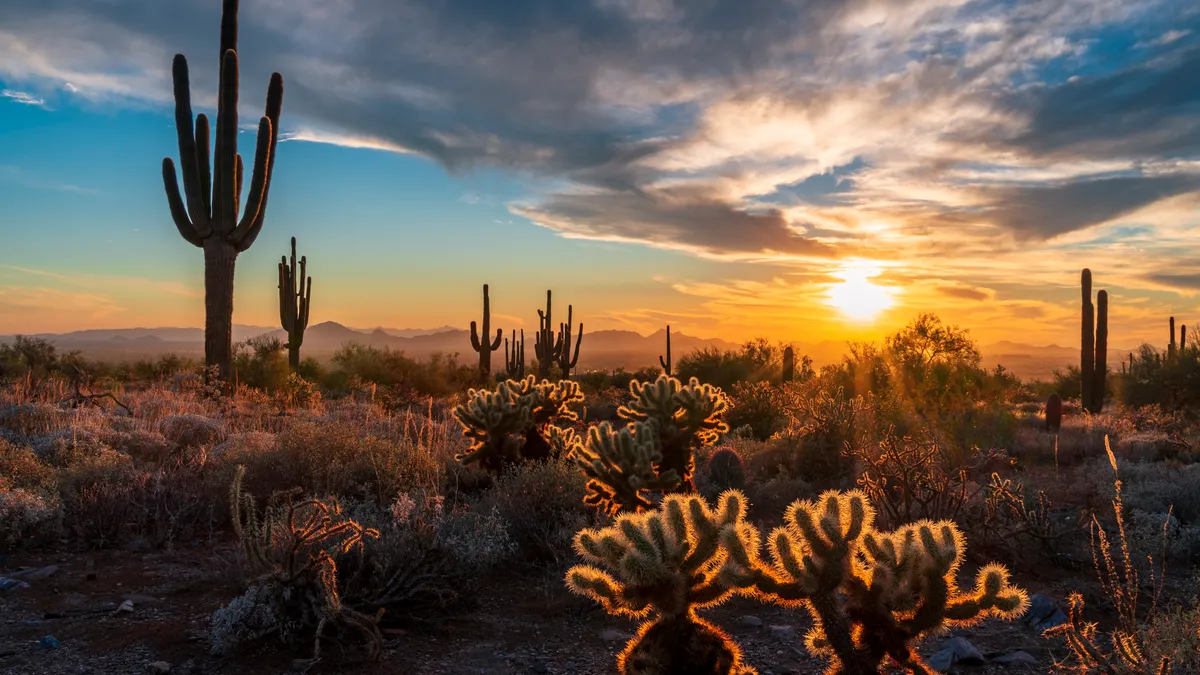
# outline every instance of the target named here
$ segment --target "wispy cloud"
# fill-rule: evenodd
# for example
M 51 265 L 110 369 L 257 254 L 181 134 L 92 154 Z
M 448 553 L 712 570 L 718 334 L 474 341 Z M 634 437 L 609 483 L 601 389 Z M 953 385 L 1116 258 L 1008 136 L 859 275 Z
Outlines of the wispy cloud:
M 45 100 L 37 97 L 27 92 L 8 89 L 1 89 L 0 95 L 17 103 L 39 107 L 46 109 Z
M 0 165 L 0 180 L 16 183 L 31 188 L 61 191 L 93 196 L 103 195 L 102 190 L 51 180 L 38 175 L 21 167 L 9 165 Z
M 11 265 L 0 265 L 4 268 L 23 275 L 53 279 L 71 286 L 90 288 L 122 288 L 153 291 L 165 294 L 193 298 L 204 298 L 204 290 L 192 288 L 176 281 L 160 281 L 142 278 L 76 273 L 70 274 L 34 269 Z

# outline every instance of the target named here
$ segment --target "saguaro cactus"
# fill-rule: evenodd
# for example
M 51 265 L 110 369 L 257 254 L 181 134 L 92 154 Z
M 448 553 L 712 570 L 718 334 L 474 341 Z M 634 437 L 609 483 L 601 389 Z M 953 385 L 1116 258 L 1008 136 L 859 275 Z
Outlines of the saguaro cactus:
M 1186 347 L 1186 340 L 1187 336 L 1186 329 L 1186 325 L 1180 325 L 1180 339 L 1179 346 L 1181 353 Z
M 477 332 L 477 325 L 475 321 L 470 322 L 471 340 L 472 347 L 479 355 L 479 370 L 481 378 L 485 381 L 490 378 L 491 370 L 491 352 L 496 351 L 500 348 L 502 340 L 502 330 L 498 328 L 494 340 L 489 344 L 488 340 L 490 333 L 490 308 L 489 289 L 488 284 L 483 284 L 483 307 L 482 332 Z
M 303 342 L 304 333 L 309 321 L 311 294 L 311 278 L 306 275 L 306 257 L 301 257 L 297 271 L 296 240 L 293 236 L 291 240 L 291 250 L 290 263 L 287 257 L 282 257 L 279 266 L 279 289 L 281 325 L 288 335 L 289 364 L 292 371 L 297 373 L 300 363 L 300 349 Z
M 1092 280 L 1091 270 L 1086 268 L 1082 270 L 1081 280 L 1082 302 L 1081 345 L 1081 360 L 1080 364 L 1081 380 L 1081 406 L 1086 410 L 1090 410 L 1094 387 L 1093 382 L 1095 353 L 1094 348 L 1094 307 L 1091 300 Z
M 561 342 L 556 342 L 552 319 L 552 299 L 551 290 L 547 290 L 545 312 L 538 310 L 539 320 L 539 329 L 535 337 L 535 354 L 538 360 L 538 370 L 539 378 L 547 380 L 550 376 L 551 364 L 555 363 L 562 348 Z
M 1172 357 L 1175 355 L 1176 347 L 1175 319 L 1173 316 L 1169 318 L 1169 325 L 1170 335 L 1168 349 L 1168 356 Z
M 795 363 L 794 350 L 792 346 L 789 346 L 784 349 L 783 355 L 782 374 L 782 381 L 786 383 L 794 381 L 795 373 Z
M 665 357 L 660 355 L 659 360 L 665 375 L 669 377 L 672 376 L 672 362 L 670 325 L 667 325 L 666 332 L 666 352 Z
M 1106 290 L 1099 290 L 1097 294 L 1096 331 L 1094 365 L 1092 405 L 1091 412 L 1098 413 L 1102 411 L 1106 395 L 1107 360 L 1108 340 L 1108 295 Z
M 1097 292 L 1098 311 L 1092 303 L 1091 296 L 1092 278 L 1090 270 L 1085 268 L 1082 272 L 1082 314 L 1081 339 L 1081 407 L 1092 413 L 1099 413 L 1103 408 L 1106 390 L 1107 356 L 1107 334 L 1108 295 L 1104 289 Z
M 178 231 L 187 242 L 205 251 L 205 365 L 217 368 L 221 380 L 228 381 L 232 365 L 232 325 L 235 264 L 237 255 L 250 247 L 261 232 L 273 170 L 283 95 L 283 77 L 273 72 L 267 92 L 265 115 L 259 120 L 253 170 L 244 210 L 239 218 L 244 170 L 242 159 L 237 151 L 239 67 L 237 49 L 237 0 L 224 0 L 221 25 L 219 86 L 215 149 L 210 170 L 210 129 L 208 119 L 203 113 L 193 120 L 187 59 L 181 53 L 174 56 L 173 73 L 176 124 L 183 184 L 181 195 L 175 165 L 171 158 L 163 158 L 162 173 L 170 211 Z
M 525 340 L 523 329 L 520 332 L 520 340 L 517 339 L 517 331 L 515 328 L 512 333 L 512 340 L 510 349 L 508 338 L 505 339 L 506 372 L 509 378 L 519 380 L 524 379 L 525 361 Z
M 568 323 L 560 325 L 559 338 L 562 345 L 558 355 L 558 363 L 563 379 L 570 379 L 571 370 L 576 367 L 578 361 L 580 348 L 583 335 L 583 323 L 579 323 L 579 333 L 576 339 L 573 357 L 571 353 L 570 345 L 572 334 L 572 321 L 573 307 L 569 304 L 568 311 Z
M 1057 433 L 1061 429 L 1062 415 L 1062 399 L 1056 392 L 1049 395 L 1046 403 L 1045 412 L 1046 430 Z

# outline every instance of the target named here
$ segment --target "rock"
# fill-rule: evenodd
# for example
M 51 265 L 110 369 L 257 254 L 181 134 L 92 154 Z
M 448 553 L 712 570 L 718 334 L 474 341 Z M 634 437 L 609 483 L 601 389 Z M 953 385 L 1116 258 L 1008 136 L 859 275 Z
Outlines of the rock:
M 0 577 L 0 593 L 10 591 L 17 591 L 29 588 L 29 584 L 17 579 L 15 579 L 4 577 Z
M 1029 598 L 1029 605 L 1027 610 L 1021 618 L 1027 625 L 1035 626 L 1052 615 L 1058 608 L 1057 603 L 1050 597 L 1041 593 L 1037 593 Z
M 633 637 L 629 634 L 615 629 L 605 629 L 600 632 L 601 639 L 607 642 L 620 642 L 627 641 Z
M 787 625 L 772 625 L 767 628 L 773 636 L 780 639 L 790 639 L 794 637 L 795 631 L 793 626 Z
M 57 573 L 60 569 L 55 565 L 45 566 L 47 567 L 25 569 L 8 575 L 12 578 L 19 579 L 27 582 L 38 581 L 47 578 Z
M 157 598 L 146 595 L 123 595 L 122 600 L 137 604 L 137 605 L 150 604 L 158 601 Z
M 128 600 L 124 600 L 119 606 L 116 611 L 118 614 L 123 613 L 132 613 L 134 610 L 134 605 L 132 601 Z
M 168 662 L 162 661 L 156 661 L 147 665 L 147 672 L 158 675 L 166 674 L 171 672 L 171 666 Z
M 1069 620 L 1067 616 L 1060 610 L 1056 609 L 1052 615 L 1039 623 L 1034 627 L 1040 631 L 1044 631 L 1054 627 L 1068 622 Z
M 988 659 L 990 663 L 1009 665 L 1022 665 L 1037 666 L 1039 663 L 1036 658 L 1024 651 L 1017 650 L 1012 652 L 1007 652 L 992 656 Z
M 743 615 L 737 619 L 738 623 L 744 626 L 755 627 L 759 627 L 763 626 L 763 622 L 759 617 L 751 615 Z
M 55 650 L 61 647 L 61 643 L 58 639 L 51 635 L 47 635 L 39 640 L 38 644 L 39 648 L 49 650 Z
M 964 638 L 960 637 L 954 637 L 948 641 L 943 649 L 928 659 L 927 664 L 936 671 L 945 672 L 954 665 L 960 663 L 968 665 L 981 665 L 988 662 L 974 645 Z
M 536 675 L 544 675 L 550 671 L 546 663 L 540 659 L 536 659 L 531 665 L 530 671 Z

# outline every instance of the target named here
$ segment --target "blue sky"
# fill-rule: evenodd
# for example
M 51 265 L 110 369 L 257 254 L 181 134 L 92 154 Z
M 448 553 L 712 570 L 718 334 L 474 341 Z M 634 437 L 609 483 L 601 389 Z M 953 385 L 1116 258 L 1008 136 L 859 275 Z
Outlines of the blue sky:
M 491 284 L 493 309 L 505 327 L 530 326 L 546 287 L 594 328 L 631 328 L 647 334 L 667 323 L 692 334 L 806 340 L 876 337 L 924 311 L 936 311 L 982 338 L 1067 343 L 1077 334 L 1078 269 L 1088 265 L 1113 298 L 1113 341 L 1126 346 L 1165 335 L 1166 316 L 1200 313 L 1200 257 L 1193 255 L 1200 225 L 1200 10 L 1183 0 L 884 1 L 743 3 L 732 0 L 462 0 L 242 0 L 240 41 L 242 123 L 258 119 L 270 71 L 285 75 L 282 136 L 263 234 L 239 259 L 235 321 L 268 326 L 275 321 L 275 263 L 295 235 L 315 277 L 313 320 L 398 327 L 464 325 L 477 315 L 481 283 Z M 37 3 L 0 2 L 0 333 L 202 323 L 202 257 L 172 227 L 160 176 L 162 157 L 177 155 L 171 108 L 170 62 L 176 51 L 189 56 L 195 108 L 213 114 L 220 7 L 219 0 L 48 0 Z M 870 317 L 838 305 L 836 288 L 865 277 L 889 299 Z M 252 155 L 254 134 L 241 134 L 241 152 Z

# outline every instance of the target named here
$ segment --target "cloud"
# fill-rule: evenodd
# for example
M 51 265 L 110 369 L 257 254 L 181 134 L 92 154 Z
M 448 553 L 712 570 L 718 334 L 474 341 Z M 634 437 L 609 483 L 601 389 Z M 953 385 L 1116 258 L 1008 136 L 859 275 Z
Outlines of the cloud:
M 454 172 L 497 166 L 528 178 L 534 192 L 510 205 L 511 211 L 566 237 L 637 243 L 712 258 L 806 269 L 854 256 L 906 262 L 921 274 L 936 264 L 990 275 L 1020 274 L 1022 261 L 1049 278 L 1074 250 L 1112 263 L 1129 283 L 1150 283 L 1146 260 L 1125 263 L 1114 247 L 1155 247 L 1125 225 L 1150 227 L 1150 238 L 1179 243 L 1195 212 L 1169 211 L 1184 224 L 1155 220 L 1198 191 L 1200 147 L 1200 15 L 1171 0 L 1132 3 L 1121 0 L 850 0 L 839 2 L 708 0 L 597 0 L 593 2 L 373 0 L 261 0 L 241 8 L 242 116 L 256 119 L 272 67 L 285 71 L 284 139 L 423 155 Z M 218 3 L 181 3 L 168 14 L 151 0 L 97 3 L 80 0 L 45 0 L 28 7 L 0 6 L 0 74 L 6 82 L 67 88 L 80 100 L 169 109 L 171 56 L 178 51 L 190 56 L 194 103 L 210 111 L 215 100 Z
M 0 181 L 8 181 L 32 188 L 39 189 L 45 189 L 75 193 L 94 196 L 103 194 L 101 190 L 45 179 L 20 167 L 9 165 L 0 165 Z
M 12 265 L 0 265 L 0 267 L 16 272 L 22 275 L 52 279 L 69 285 L 90 288 L 126 289 L 143 290 L 149 289 L 160 293 L 191 298 L 204 298 L 204 289 L 196 289 L 174 281 L 159 281 L 150 279 L 109 275 L 79 274 L 64 274 L 56 272 L 26 268 Z
M 38 107 L 45 108 L 45 99 L 38 98 L 27 92 L 8 89 L 0 90 L 0 95 L 17 103 Z

